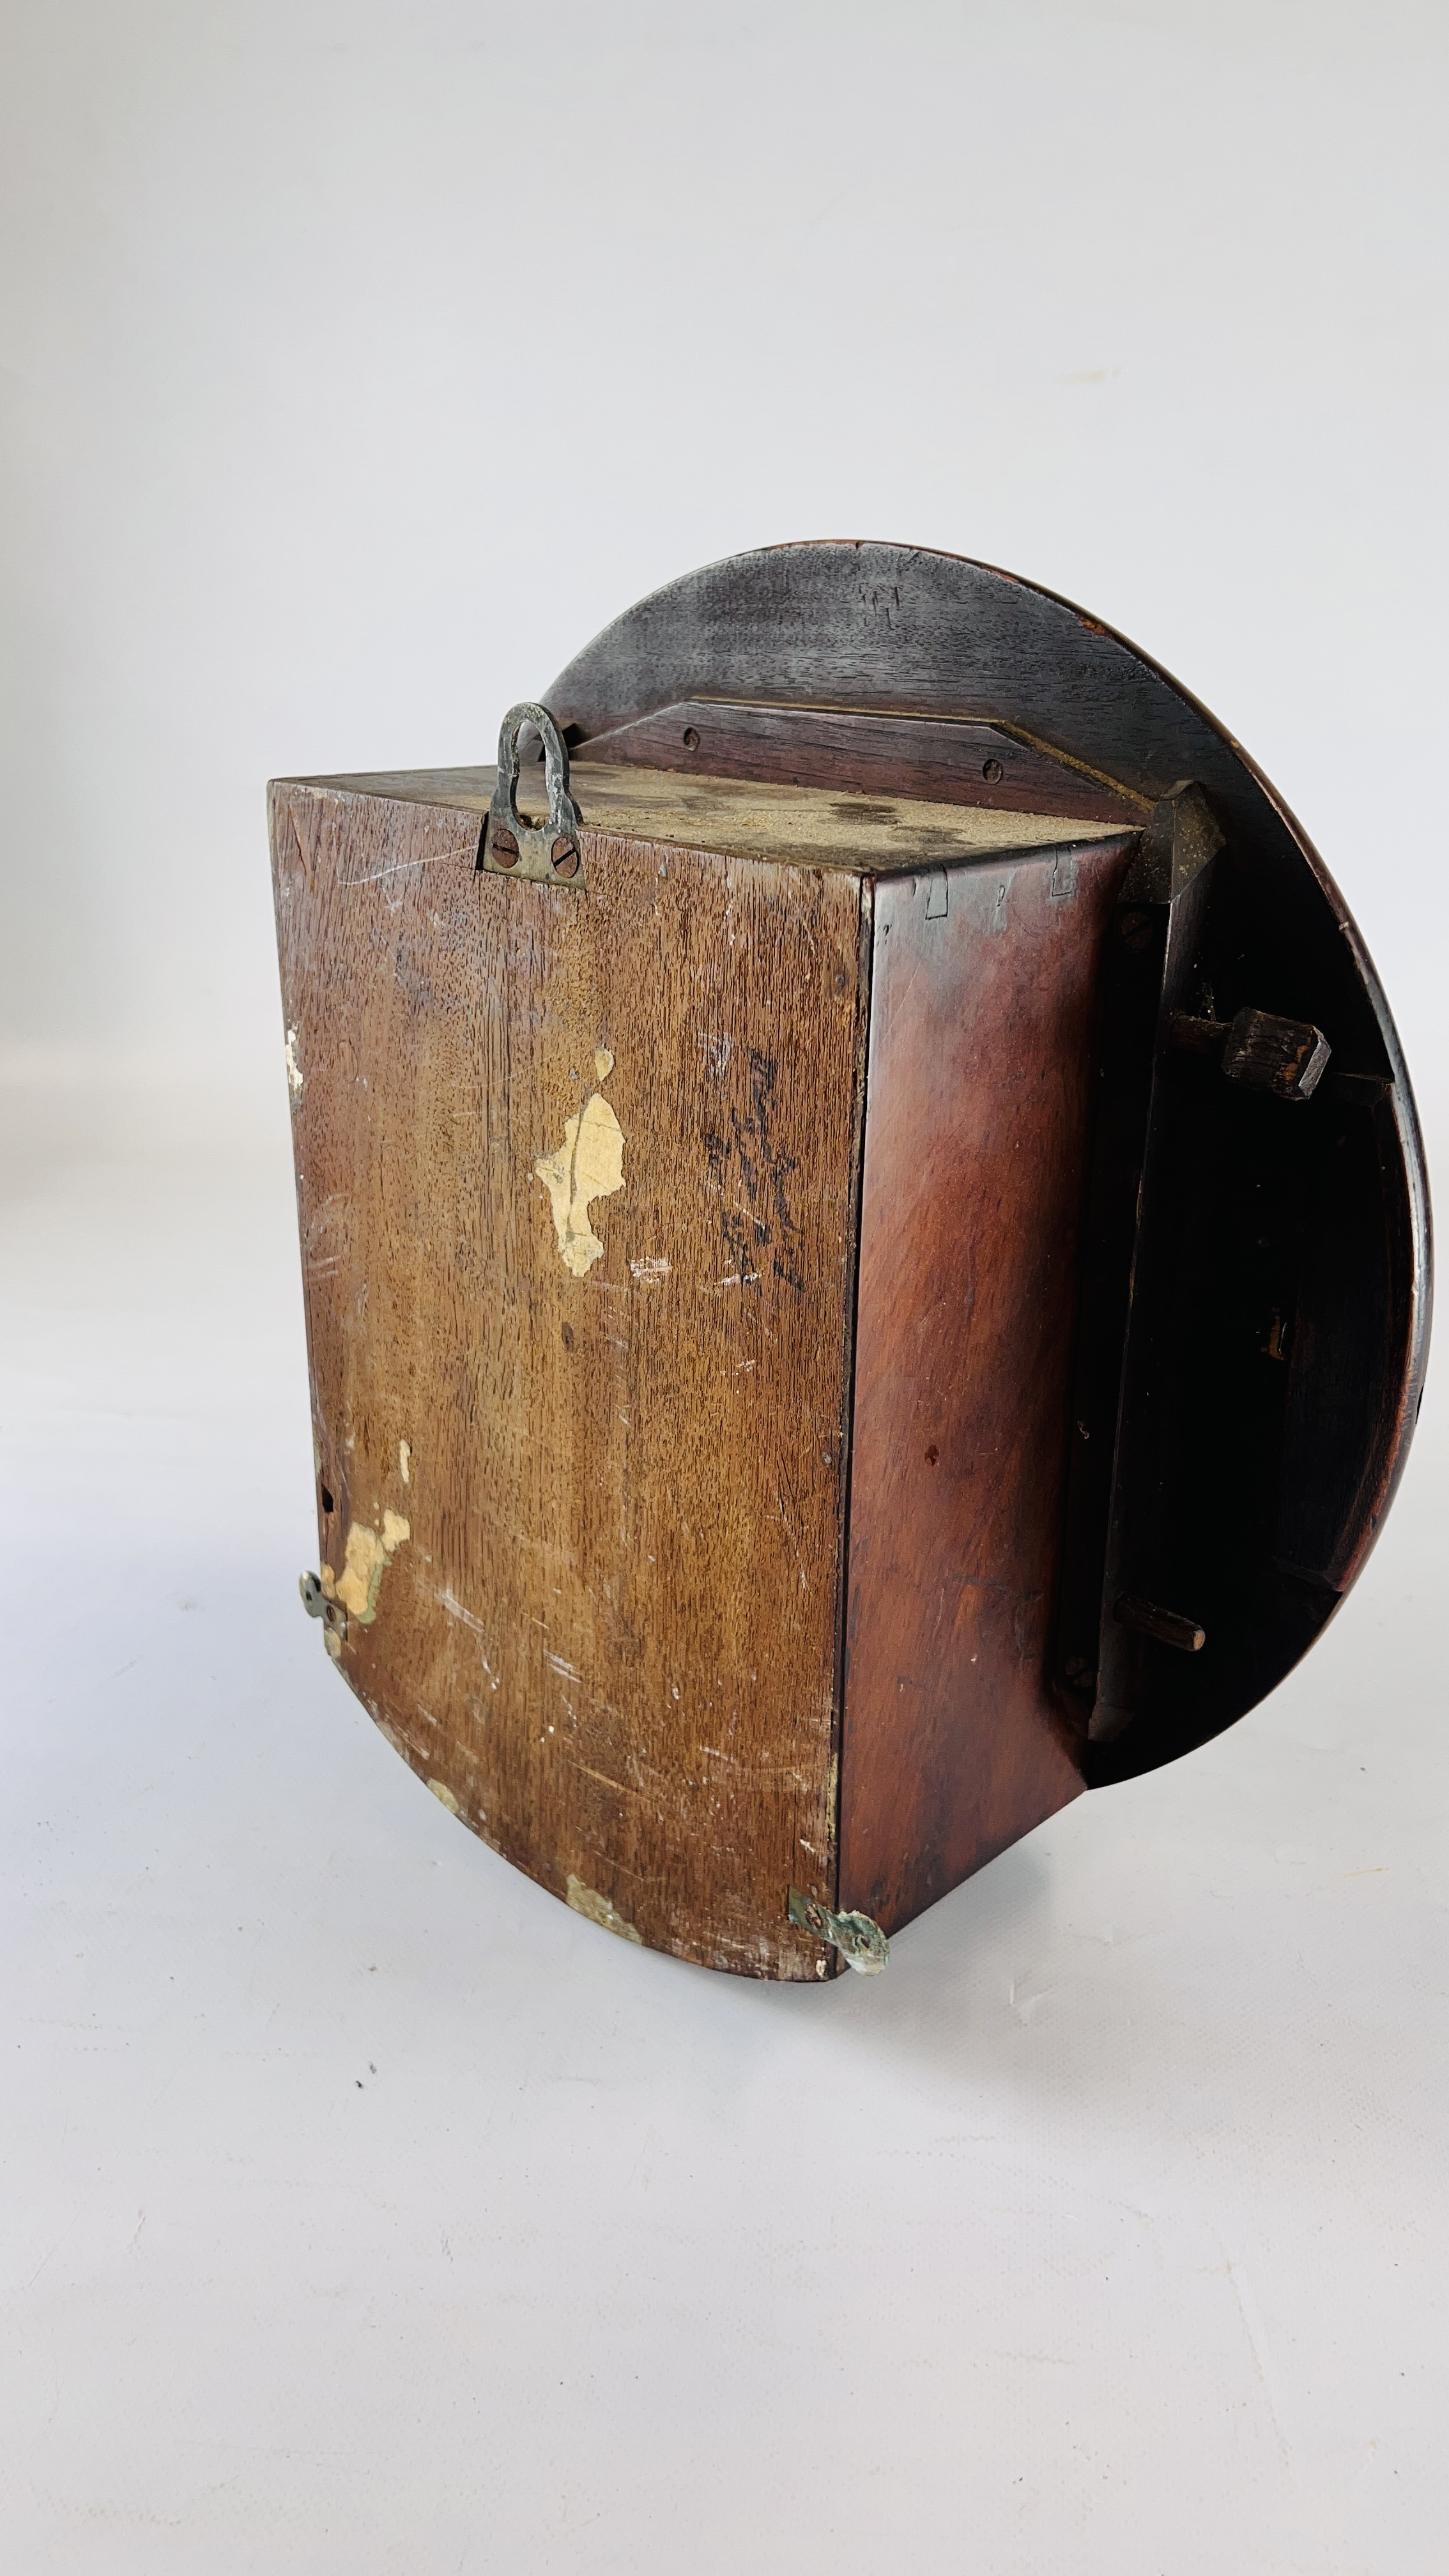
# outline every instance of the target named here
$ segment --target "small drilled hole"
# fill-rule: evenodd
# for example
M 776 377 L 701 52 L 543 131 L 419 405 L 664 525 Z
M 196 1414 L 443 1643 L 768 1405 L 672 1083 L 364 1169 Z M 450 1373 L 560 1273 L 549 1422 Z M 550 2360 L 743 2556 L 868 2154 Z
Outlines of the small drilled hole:
M 324 1514 L 330 1516 L 335 1508 L 334 1497 L 324 1482 L 320 1488 L 320 1496 Z
M 925 1462 L 933 1467 L 939 1462 L 939 1448 L 933 1444 L 925 1450 Z
M 684 747 L 692 752 L 699 748 L 700 738 L 698 731 L 692 725 L 684 729 L 682 738 Z
M 994 757 L 990 757 L 983 765 L 982 775 L 985 780 L 992 783 L 999 782 L 1003 775 L 1003 768 L 1001 762 Z

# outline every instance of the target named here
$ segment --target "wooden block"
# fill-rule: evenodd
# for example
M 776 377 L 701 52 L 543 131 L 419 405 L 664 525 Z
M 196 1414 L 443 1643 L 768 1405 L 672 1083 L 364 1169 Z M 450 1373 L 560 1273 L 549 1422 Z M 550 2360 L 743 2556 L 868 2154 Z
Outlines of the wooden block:
M 1322 1031 L 1313 1025 L 1292 1021 L 1250 1007 L 1237 1012 L 1228 1033 L 1221 1064 L 1227 1078 L 1289 1100 L 1310 1100 L 1327 1065 L 1331 1051 Z

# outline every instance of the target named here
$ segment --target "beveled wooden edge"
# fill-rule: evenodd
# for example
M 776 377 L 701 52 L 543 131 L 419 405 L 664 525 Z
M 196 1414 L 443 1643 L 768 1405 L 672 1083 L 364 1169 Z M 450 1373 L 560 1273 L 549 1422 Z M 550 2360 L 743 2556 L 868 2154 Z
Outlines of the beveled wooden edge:
M 847 794 L 921 799 L 961 806 L 1092 819 L 1130 827 L 1146 825 L 1153 811 L 1149 801 L 1016 731 L 971 719 L 694 698 L 588 739 L 582 748 L 589 759 L 662 768 L 678 774 L 786 783 Z

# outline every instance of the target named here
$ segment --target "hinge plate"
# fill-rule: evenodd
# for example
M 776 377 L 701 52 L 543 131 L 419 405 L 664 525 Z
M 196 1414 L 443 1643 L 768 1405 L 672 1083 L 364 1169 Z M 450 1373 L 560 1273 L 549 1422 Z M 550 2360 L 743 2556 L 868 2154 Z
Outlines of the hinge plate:
M 348 1629 L 347 1613 L 343 1605 L 326 1594 L 319 1574 L 307 1570 L 299 1578 L 299 1593 L 306 1615 L 322 1621 L 326 1651 L 334 1661 L 338 1660 Z
M 836 1912 L 792 1886 L 787 1897 L 787 1918 L 803 1930 L 838 1950 L 851 1968 L 861 1974 L 877 1974 L 883 1971 L 890 1957 L 887 1936 L 870 1917 L 858 1911 Z
M 496 781 L 483 836 L 478 865 L 487 872 L 583 890 L 586 882 L 580 839 L 581 817 L 569 790 L 569 757 L 562 734 L 551 712 L 536 702 L 521 702 L 506 714 L 500 732 Z M 538 824 L 518 814 L 518 737 L 526 724 L 534 725 L 543 740 L 548 815 Z

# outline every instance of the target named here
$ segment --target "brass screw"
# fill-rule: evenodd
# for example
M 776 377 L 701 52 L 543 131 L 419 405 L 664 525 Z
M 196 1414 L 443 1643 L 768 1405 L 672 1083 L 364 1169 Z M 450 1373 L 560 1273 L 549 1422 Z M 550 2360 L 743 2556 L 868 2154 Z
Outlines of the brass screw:
M 551 855 L 555 873 L 561 877 L 570 878 L 577 874 L 580 862 L 577 848 L 571 840 L 559 839 L 554 842 Z
M 493 826 L 490 835 L 490 854 L 495 865 L 511 868 L 518 862 L 519 851 L 516 839 L 503 826 Z

